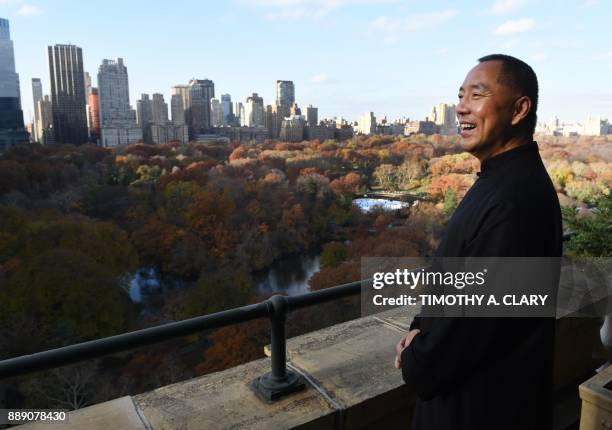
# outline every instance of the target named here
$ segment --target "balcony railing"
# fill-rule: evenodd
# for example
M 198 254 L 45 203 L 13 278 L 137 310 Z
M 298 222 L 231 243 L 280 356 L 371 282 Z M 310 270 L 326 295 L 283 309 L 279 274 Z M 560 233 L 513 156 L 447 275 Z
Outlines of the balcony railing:
M 275 295 L 264 301 L 254 304 L 171 323 L 99 339 L 23 356 L 0 361 L 0 379 L 8 378 L 71 364 L 160 342 L 207 330 L 233 325 L 265 317 L 270 318 L 271 328 L 271 371 L 255 379 L 252 383 L 253 387 L 262 398 L 268 401 L 273 401 L 285 395 L 304 388 L 306 383 L 300 375 L 286 368 L 286 347 L 285 324 L 287 315 L 290 311 L 361 293 L 361 283 L 366 281 L 361 280 L 318 291 L 292 296 Z
M 252 385 L 256 392 L 264 399 L 270 402 L 306 387 L 303 377 L 297 373 L 287 369 L 286 362 L 286 347 L 285 324 L 287 315 L 291 311 L 349 296 L 360 294 L 361 284 L 371 280 L 360 280 L 318 291 L 292 296 L 275 295 L 264 301 L 254 304 L 171 323 L 99 339 L 23 356 L 0 361 L 0 379 L 4 379 L 88 360 L 115 353 L 122 352 L 211 329 L 219 328 L 266 317 L 270 318 L 271 328 L 271 371 L 253 380 Z M 564 241 L 568 240 L 572 233 L 566 233 L 562 236 Z

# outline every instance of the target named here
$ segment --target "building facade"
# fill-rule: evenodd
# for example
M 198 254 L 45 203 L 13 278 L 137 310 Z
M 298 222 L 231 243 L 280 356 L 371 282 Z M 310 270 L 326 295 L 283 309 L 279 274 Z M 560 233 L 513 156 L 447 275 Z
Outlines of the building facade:
M 198 79 L 193 79 L 189 82 L 188 107 L 188 113 L 187 117 L 188 121 L 190 137 L 200 134 L 210 133 L 212 124 L 211 111 L 211 99 L 214 98 L 214 85 L 213 81 L 206 79 L 202 80 Z
M 438 127 L 435 122 L 427 120 L 425 121 L 410 121 L 405 125 L 404 132 L 405 135 L 418 134 L 433 135 L 438 131 Z
M 306 109 L 306 117 L 307 125 L 311 127 L 318 126 L 318 108 L 314 107 L 310 104 Z
M 10 37 L 10 30 L 8 20 L 0 18 L 0 152 L 18 144 L 28 143 L 29 138 L 24 126 L 23 114 L 21 105 L 19 85 L 19 77 L 16 71 L 15 64 L 13 43 Z
M 305 119 L 302 115 L 291 115 L 290 117 L 286 118 L 282 121 L 279 139 L 283 141 L 292 142 L 300 142 L 304 139 L 304 135 Z
M 225 124 L 224 117 L 224 111 L 222 103 L 216 98 L 211 98 L 211 119 L 213 127 L 220 127 Z
M 40 78 L 32 78 L 32 89 L 34 112 L 34 123 L 32 128 L 32 132 L 30 140 L 32 142 L 40 142 L 42 135 L 42 126 L 38 112 L 37 108 L 39 101 L 41 101 L 43 97 L 43 93 L 42 84 Z
M 112 147 L 136 143 L 143 139 L 143 134 L 141 129 L 137 124 L 136 111 L 130 106 L 129 97 L 129 86 L 127 69 L 121 57 L 116 60 L 103 59 L 98 71 L 98 88 L 101 137 L 100 142 L 103 147 Z
M 361 134 L 367 135 L 376 134 L 376 118 L 373 112 L 367 112 L 359 119 L 356 131 Z
M 223 122 L 228 125 L 232 124 L 233 120 L 233 108 L 230 94 L 221 94 L 221 101 L 223 112 Z
M 37 132 L 40 137 L 39 143 L 43 145 L 51 145 L 55 143 L 55 138 L 53 128 L 53 114 L 52 103 L 49 95 L 45 95 L 41 100 L 39 100 L 35 109 L 40 120 L 39 123 L 39 129 Z
M 443 135 L 454 135 L 458 133 L 456 113 L 456 106 L 453 104 L 440 103 L 432 108 L 431 118 L 428 118 L 437 125 L 439 133 Z
M 77 145 L 87 142 L 87 129 L 86 106 L 82 50 L 79 46 L 58 44 L 48 47 L 48 54 L 50 74 L 51 98 L 53 109 L 53 126 L 56 144 L 73 144 Z
M 264 116 L 265 112 L 263 101 L 263 98 L 257 95 L 259 94 L 255 93 L 254 92 L 251 96 L 247 97 L 246 102 L 244 106 L 244 123 L 241 125 L 248 127 L 265 127 L 265 120 Z
M 100 125 L 99 98 L 98 89 L 92 86 L 88 99 L 88 115 L 89 133 L 91 141 L 97 144 L 99 144 L 101 130 Z

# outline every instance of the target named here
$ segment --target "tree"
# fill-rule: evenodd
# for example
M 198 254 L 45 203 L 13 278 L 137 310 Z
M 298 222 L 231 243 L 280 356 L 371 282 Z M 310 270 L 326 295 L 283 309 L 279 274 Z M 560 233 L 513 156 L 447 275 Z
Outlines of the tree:
M 582 217 L 578 217 L 576 206 L 562 208 L 564 219 L 568 228 L 574 233 L 567 244 L 567 247 L 573 254 L 592 257 L 608 257 L 612 256 L 612 192 L 597 199 L 592 216 Z
M 458 203 L 457 196 L 453 188 L 448 187 L 444 194 L 444 213 L 448 218 L 453 213 L 456 208 Z
M 346 245 L 340 242 L 331 242 L 324 246 L 321 254 L 320 261 L 321 267 L 326 268 L 331 268 L 336 267 L 342 262 L 346 259 L 347 254 Z

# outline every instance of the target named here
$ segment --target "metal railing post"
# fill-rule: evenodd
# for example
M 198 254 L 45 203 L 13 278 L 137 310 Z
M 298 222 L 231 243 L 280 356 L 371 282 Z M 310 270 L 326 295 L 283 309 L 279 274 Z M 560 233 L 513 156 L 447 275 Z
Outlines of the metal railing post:
M 262 376 L 255 379 L 251 382 L 252 387 L 258 395 L 268 402 L 274 401 L 281 397 L 300 390 L 306 386 L 302 376 L 292 371 L 288 371 L 286 365 L 286 344 L 285 329 L 286 317 L 289 311 L 289 302 L 285 296 L 275 295 L 266 301 L 268 307 L 271 325 L 271 371 Z

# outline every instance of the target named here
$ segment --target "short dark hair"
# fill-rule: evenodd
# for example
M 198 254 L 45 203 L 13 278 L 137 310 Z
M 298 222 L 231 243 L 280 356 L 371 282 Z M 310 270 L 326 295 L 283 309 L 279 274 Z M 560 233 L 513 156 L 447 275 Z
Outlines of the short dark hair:
M 478 59 L 479 63 L 490 61 L 500 61 L 502 65 L 500 73 L 498 77 L 498 82 L 517 90 L 524 96 L 529 97 L 532 103 L 531 108 L 525 120 L 526 129 L 533 135 L 535 131 L 537 120 L 538 90 L 539 91 L 537 76 L 533 70 L 528 64 L 521 60 L 511 56 L 502 54 L 491 54 Z

